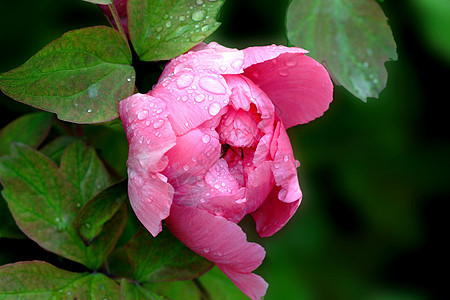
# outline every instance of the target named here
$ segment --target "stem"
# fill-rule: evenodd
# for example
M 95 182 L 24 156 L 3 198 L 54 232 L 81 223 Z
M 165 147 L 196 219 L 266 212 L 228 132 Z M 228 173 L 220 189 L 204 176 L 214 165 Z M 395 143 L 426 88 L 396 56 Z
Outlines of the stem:
M 121 34 L 124 39 L 127 44 L 128 42 L 128 38 L 123 27 L 120 17 L 114 5 L 115 4 L 108 4 L 108 6 L 113 16 L 115 24 L 117 28 Z

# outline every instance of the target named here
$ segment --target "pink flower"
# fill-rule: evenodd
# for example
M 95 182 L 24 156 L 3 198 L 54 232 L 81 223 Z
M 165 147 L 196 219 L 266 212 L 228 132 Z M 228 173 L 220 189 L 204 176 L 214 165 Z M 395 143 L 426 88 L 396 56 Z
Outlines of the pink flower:
M 286 224 L 299 206 L 302 195 L 299 186 L 296 169 L 299 164 L 294 158 L 286 128 L 308 122 L 322 115 L 332 101 L 332 84 L 328 74 L 322 65 L 305 55 L 306 50 L 281 46 L 251 47 L 240 51 L 212 43 L 200 45 L 169 62 L 155 87 L 147 94 L 135 94 L 119 103 L 119 111 L 130 145 L 128 163 L 129 185 L 129 198 L 136 215 L 154 237 L 161 231 L 161 220 L 165 221 L 172 233 L 193 251 L 212 261 L 250 298 L 259 299 L 265 294 L 268 284 L 259 276 L 252 273 L 262 262 L 266 252 L 259 244 L 247 242 L 245 234 L 237 224 L 246 214 L 251 214 L 255 221 L 259 235 L 263 237 L 271 236 Z

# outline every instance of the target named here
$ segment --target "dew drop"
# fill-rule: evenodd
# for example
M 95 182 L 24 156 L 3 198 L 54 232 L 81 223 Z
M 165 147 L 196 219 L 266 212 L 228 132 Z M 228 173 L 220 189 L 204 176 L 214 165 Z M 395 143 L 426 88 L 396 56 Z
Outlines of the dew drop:
M 206 15 L 206 12 L 203 10 L 198 10 L 192 13 L 192 20 L 197 22 L 200 21 L 204 19 Z
M 243 199 L 239 199 L 235 201 L 237 204 L 242 204 L 248 201 L 247 200 L 246 198 L 241 198 Z
M 285 69 L 283 69 L 279 71 L 278 74 L 282 77 L 287 77 L 289 74 L 287 70 Z
M 186 20 L 186 17 L 184 16 L 180 16 L 179 18 L 179 22 L 180 20 L 181 22 Z
M 288 162 L 289 161 L 289 157 L 286 153 L 283 157 L 284 162 Z
M 212 116 L 214 116 L 218 114 L 221 108 L 220 104 L 216 102 L 212 102 L 214 103 L 211 103 L 208 109 L 209 114 Z
M 224 85 L 216 79 L 211 77 L 204 77 L 200 78 L 199 83 L 200 87 L 206 91 L 211 92 L 211 93 L 220 95 L 221 94 L 226 94 L 226 89 Z
M 165 24 L 166 27 L 169 28 L 172 26 L 172 22 L 170 21 L 166 21 Z
M 287 193 L 287 190 L 285 189 L 281 189 L 279 193 L 278 192 L 278 196 L 279 200 L 283 201 L 286 197 Z
M 193 163 L 194 162 L 197 162 L 198 158 L 198 157 L 194 155 L 192 158 Z
M 297 65 L 298 64 L 298 60 L 296 58 L 292 57 L 293 58 L 290 58 L 285 61 L 285 65 L 289 67 L 292 67 Z
M 156 29 L 157 32 L 161 32 L 163 28 L 160 26 L 159 25 Z
M 126 80 L 127 82 L 131 82 L 131 78 L 127 78 Z
M 295 162 L 295 166 L 297 169 L 300 165 L 300 162 L 298 160 L 295 160 L 294 164 Z
M 203 94 L 199 94 L 194 97 L 195 101 L 199 103 L 204 101 L 205 99 L 205 95 Z
M 88 109 L 87 112 L 90 113 L 92 112 L 92 109 Z
M 92 227 L 93 226 L 89 223 L 85 223 L 84 225 L 87 229 L 91 229 Z
M 210 142 L 211 138 L 209 135 L 205 134 L 202 138 L 202 141 L 206 144 Z
M 137 115 L 137 117 L 139 120 L 143 120 L 147 118 L 149 114 L 148 110 L 144 109 L 142 110 L 140 110 Z
M 201 29 L 201 31 L 205 32 L 209 30 L 210 28 L 210 26 L 208 25 L 204 25 Z
M 244 60 L 242 58 L 238 58 L 234 60 L 231 64 L 231 65 L 234 69 L 239 71 L 243 66 L 244 64 Z
M 190 169 L 189 164 L 188 166 L 187 164 L 183 166 L 183 170 L 186 171 L 188 171 Z
M 211 250 L 207 247 L 206 247 L 203 249 L 204 253 L 209 253 L 210 251 Z
M 182 75 L 177 79 L 176 84 L 179 89 L 184 89 L 191 85 L 194 79 L 194 76 L 189 74 L 186 74 Z
M 274 163 L 274 165 L 273 165 L 275 169 L 279 169 L 280 168 L 280 164 L 278 163 Z
M 159 119 L 155 121 L 153 125 L 154 128 L 156 129 L 160 128 L 164 125 L 165 121 L 163 119 Z

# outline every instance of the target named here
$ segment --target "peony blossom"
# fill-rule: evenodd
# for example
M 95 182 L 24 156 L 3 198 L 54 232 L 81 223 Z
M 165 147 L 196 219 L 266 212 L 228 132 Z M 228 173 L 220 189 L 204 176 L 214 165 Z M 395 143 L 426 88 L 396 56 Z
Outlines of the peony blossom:
M 296 170 L 300 163 L 294 159 L 286 128 L 311 121 L 325 113 L 332 99 L 332 83 L 324 67 L 306 55 L 306 50 L 281 46 L 252 47 L 242 50 L 230 49 L 215 43 L 198 45 L 189 52 L 170 61 L 165 68 L 157 84 L 146 94 L 135 94 L 119 103 L 119 111 L 129 144 L 128 171 L 128 191 L 131 204 L 138 218 L 154 237 L 161 231 L 163 219 L 172 233 L 190 249 L 214 263 L 251 299 L 261 299 L 269 285 L 259 276 L 252 273 L 262 262 L 266 253 L 261 246 L 247 241 L 245 234 L 237 224 L 245 215 L 250 214 L 255 221 L 258 234 L 262 237 L 270 236 L 282 228 L 298 208 L 302 197 Z

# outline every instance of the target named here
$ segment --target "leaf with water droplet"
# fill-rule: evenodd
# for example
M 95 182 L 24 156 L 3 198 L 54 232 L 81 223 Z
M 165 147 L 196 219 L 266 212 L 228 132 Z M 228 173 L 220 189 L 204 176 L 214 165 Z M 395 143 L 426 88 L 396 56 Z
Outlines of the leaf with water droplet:
M 111 279 L 100 273 L 76 273 L 60 269 L 48 263 L 41 261 L 32 261 L 28 262 L 21 262 L 10 264 L 0 267 L 0 299 L 10 299 L 11 297 L 15 299 L 112 299 L 110 300 L 120 299 L 120 290 L 118 285 Z M 103 289 L 98 287 L 103 286 Z
M 128 244 L 127 250 L 134 272 L 134 278 L 140 282 L 155 282 L 162 281 L 185 280 L 195 278 L 202 275 L 214 265 L 211 262 L 198 255 L 188 248 L 172 235 L 168 230 L 164 230 L 155 238 L 149 234 L 145 228 L 141 227 L 139 231 Z
M 364 101 L 369 97 L 377 97 L 384 88 L 387 80 L 387 73 L 384 64 L 388 59 L 397 60 L 396 45 L 384 14 L 379 5 L 374 1 L 346 0 L 333 1 L 319 0 L 293 0 L 288 10 L 286 22 L 288 39 L 295 45 L 306 49 L 310 51 L 309 55 L 320 62 L 324 63 L 334 78 L 336 84 L 341 84 L 354 95 Z
M 48 45 L 32 57 L 20 67 L 0 75 L 0 89 L 11 98 L 43 110 L 55 112 L 60 119 L 77 123 L 95 123 L 108 121 L 118 117 L 117 102 L 134 93 L 134 69 L 131 65 L 132 57 L 130 49 L 118 31 L 108 27 L 101 26 L 81 29 L 68 32 L 58 39 Z
M 224 0 L 200 2 L 189 0 L 175 0 L 169 1 L 163 0 L 151 1 L 129 0 L 128 5 L 128 12 L 129 22 L 128 26 L 131 40 L 133 45 L 141 60 L 147 61 L 166 60 L 171 59 L 184 53 L 197 44 L 202 41 L 216 30 L 220 24 L 215 20 Z M 186 11 L 190 11 L 189 15 Z
M 23 144 L 13 143 L 11 150 L 11 155 L 0 157 L 0 180 L 4 188 L 2 193 L 18 225 L 26 235 L 45 249 L 94 269 L 99 267 L 116 243 L 125 225 L 127 213 L 126 209 L 118 211 L 110 221 L 105 224 L 102 232 L 88 248 L 78 236 L 76 226 L 76 221 L 80 208 L 80 204 L 84 204 L 98 192 L 109 184 L 107 173 L 93 149 L 86 146 L 80 141 L 74 141 L 64 152 L 61 159 L 61 167 L 57 166 L 52 160 L 41 153 Z
M 127 198 L 127 180 L 123 180 L 105 189 L 96 195 L 85 204 L 78 215 L 77 224 L 78 233 L 86 245 L 90 245 L 95 238 L 101 233 L 104 227 L 105 223 L 109 221 L 117 212 Z

